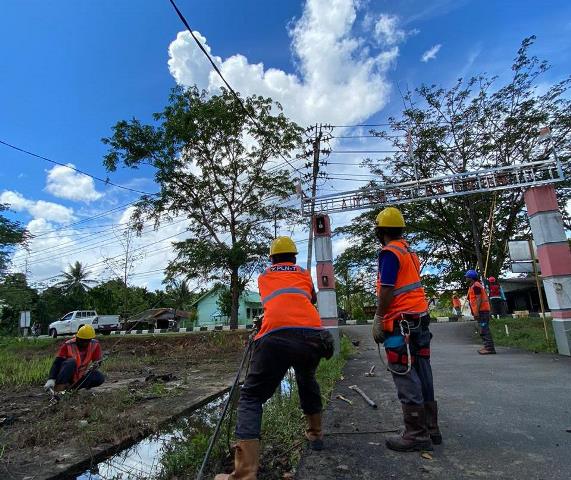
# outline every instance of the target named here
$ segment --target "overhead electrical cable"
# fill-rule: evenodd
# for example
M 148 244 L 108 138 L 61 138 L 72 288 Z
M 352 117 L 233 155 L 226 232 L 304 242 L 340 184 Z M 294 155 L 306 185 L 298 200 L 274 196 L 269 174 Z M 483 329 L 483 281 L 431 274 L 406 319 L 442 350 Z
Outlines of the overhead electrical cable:
M 128 191 L 148 196 L 153 196 L 158 194 L 155 193 L 150 193 L 135 189 L 111 182 L 110 180 L 101 178 L 93 175 L 81 170 L 71 166 L 35 153 L 16 146 L 7 142 L 0 140 L 0 144 L 4 145 L 15 150 L 34 157 L 44 160 L 53 164 L 61 166 L 69 169 L 103 183 L 109 185 Z

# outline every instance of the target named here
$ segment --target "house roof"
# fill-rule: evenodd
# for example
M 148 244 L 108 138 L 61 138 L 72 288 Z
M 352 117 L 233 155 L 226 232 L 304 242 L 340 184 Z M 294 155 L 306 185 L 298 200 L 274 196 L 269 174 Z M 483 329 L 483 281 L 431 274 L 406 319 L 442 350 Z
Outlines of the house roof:
M 127 319 L 127 322 L 138 322 L 145 321 L 154 320 L 158 319 L 163 316 L 172 316 L 172 318 L 176 317 L 185 318 L 190 318 L 191 314 L 189 312 L 182 310 L 170 308 L 156 308 L 154 309 L 149 309 L 139 313 Z

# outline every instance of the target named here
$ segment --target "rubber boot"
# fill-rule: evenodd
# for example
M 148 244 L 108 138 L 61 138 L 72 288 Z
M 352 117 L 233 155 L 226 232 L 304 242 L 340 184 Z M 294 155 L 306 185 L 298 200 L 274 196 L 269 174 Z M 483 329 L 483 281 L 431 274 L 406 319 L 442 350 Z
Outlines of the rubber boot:
M 438 445 L 442 444 L 442 436 L 438 426 L 438 408 L 436 400 L 431 402 L 425 402 L 424 406 L 425 410 L 426 425 L 431 440 L 434 445 Z
M 321 413 L 315 413 L 317 414 L 305 415 L 307 421 L 308 427 L 306 430 L 305 435 L 309 442 L 310 448 L 318 451 L 323 449 L 323 442 L 322 421 L 322 417 Z
M 230 474 L 219 474 L 214 477 L 214 480 L 256 480 L 259 463 L 259 439 L 253 439 L 251 440 L 239 440 L 235 447 L 234 471 Z
M 433 450 L 432 444 L 427 430 L 425 410 L 424 405 L 408 405 L 402 404 L 405 428 L 401 435 L 391 437 L 386 440 L 386 445 L 389 449 L 401 452 L 408 452 L 425 450 L 429 451 Z

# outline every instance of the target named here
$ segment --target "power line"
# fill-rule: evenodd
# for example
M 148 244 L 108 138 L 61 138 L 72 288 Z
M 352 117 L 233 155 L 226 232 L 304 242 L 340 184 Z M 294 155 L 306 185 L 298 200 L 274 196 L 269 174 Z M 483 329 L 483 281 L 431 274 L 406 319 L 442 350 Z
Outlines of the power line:
M 0 144 L 4 145 L 15 150 L 37 158 L 42 159 L 53 164 L 61 166 L 69 169 L 103 183 L 125 190 L 135 193 L 151 196 L 157 194 L 153 194 L 146 192 L 134 189 L 118 184 L 116 184 L 107 179 L 103 179 L 90 174 L 86 172 L 71 166 L 24 149 L 21 148 L 1 140 L 0 139 Z
M 176 12 L 179 18 L 186 28 L 200 49 L 207 58 L 209 62 L 218 75 L 233 95 L 247 115 L 260 130 L 264 130 L 252 113 L 247 108 L 243 101 L 240 97 L 224 77 L 222 73 L 208 52 L 194 33 L 186 19 L 173 0 L 169 0 Z M 287 158 L 282 154 L 278 152 L 279 156 L 283 158 L 294 170 L 300 172 L 300 170 L 293 166 Z

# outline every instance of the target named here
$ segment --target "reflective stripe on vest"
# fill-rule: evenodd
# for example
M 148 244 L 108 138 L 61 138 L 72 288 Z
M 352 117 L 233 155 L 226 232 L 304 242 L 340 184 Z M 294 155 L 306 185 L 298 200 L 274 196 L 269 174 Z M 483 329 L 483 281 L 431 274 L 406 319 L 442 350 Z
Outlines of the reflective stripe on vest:
M 394 290 L 392 295 L 396 296 L 416 289 L 422 288 L 422 285 L 420 281 L 419 281 L 404 286 Z
M 392 241 L 380 251 L 388 250 L 398 257 L 399 264 L 399 268 L 393 292 L 393 299 L 386 312 L 384 312 L 385 320 L 391 321 L 399 317 L 402 313 L 419 314 L 425 313 L 428 309 L 428 305 L 421 282 L 420 275 L 420 263 L 416 254 L 410 250 L 408 244 L 405 240 L 401 239 L 400 240 Z M 381 281 L 381 272 L 377 272 L 377 295 L 379 296 L 382 288 Z M 387 325 L 386 330 L 391 331 L 390 325 Z
M 258 285 L 262 304 L 264 308 L 264 318 L 261 329 L 257 335 L 256 339 L 274 330 L 285 328 L 322 328 L 321 317 L 311 302 L 314 289 L 310 273 L 304 269 L 292 263 L 284 263 L 270 266 L 258 279 Z
M 287 287 L 276 290 L 266 297 L 262 299 L 262 305 L 264 305 L 271 300 L 276 297 L 280 295 L 287 294 L 300 294 L 306 296 L 311 302 L 311 294 L 309 294 L 301 288 Z

